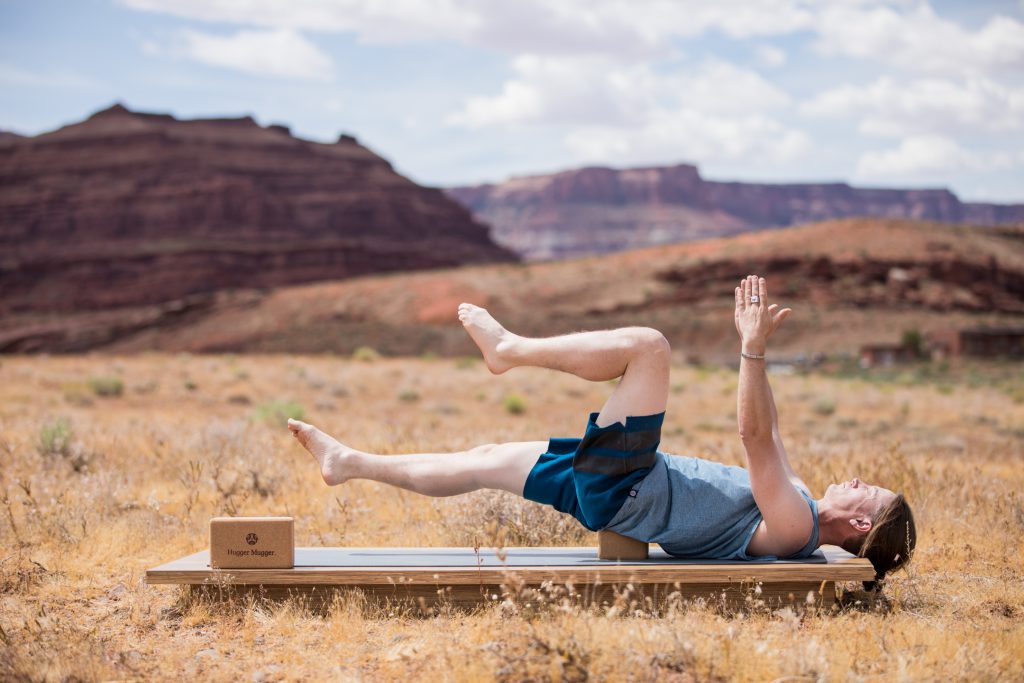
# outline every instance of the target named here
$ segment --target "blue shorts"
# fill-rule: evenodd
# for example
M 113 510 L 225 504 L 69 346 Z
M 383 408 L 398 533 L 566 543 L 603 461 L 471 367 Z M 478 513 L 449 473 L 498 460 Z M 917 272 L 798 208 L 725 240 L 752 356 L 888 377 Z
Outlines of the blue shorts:
M 590 413 L 584 438 L 550 438 L 548 452 L 541 454 L 526 480 L 523 496 L 530 500 L 549 505 L 562 512 L 572 514 L 588 529 L 595 531 L 605 527 L 619 510 L 633 485 L 645 477 L 655 463 L 665 411 L 647 416 L 627 416 L 625 424 L 618 422 L 602 427 L 596 426 L 597 412 Z

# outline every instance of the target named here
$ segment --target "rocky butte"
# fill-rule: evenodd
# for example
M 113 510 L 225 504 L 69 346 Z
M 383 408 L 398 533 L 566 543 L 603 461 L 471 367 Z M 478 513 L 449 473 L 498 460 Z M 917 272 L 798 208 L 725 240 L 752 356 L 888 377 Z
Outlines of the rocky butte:
M 344 134 L 332 145 L 295 138 L 284 125 L 259 126 L 252 118 L 179 120 L 169 115 L 137 113 L 117 104 L 75 124 L 34 137 L 0 135 L 0 317 L 153 305 L 178 314 L 209 293 L 237 288 L 263 288 L 388 271 L 446 267 L 460 264 L 517 261 L 516 255 L 491 241 L 487 227 L 438 189 L 421 187 L 395 172 L 389 163 Z
M 591 167 L 545 175 L 512 178 L 502 183 L 447 189 L 447 193 L 493 227 L 494 239 L 530 260 L 554 259 L 666 244 L 845 217 L 906 218 L 985 225 L 1024 223 L 1024 205 L 1004 205 L 962 202 L 947 189 L 918 189 L 914 190 L 855 188 L 843 183 L 807 184 L 762 184 L 703 180 L 696 166 L 683 164 L 669 167 L 620 169 Z

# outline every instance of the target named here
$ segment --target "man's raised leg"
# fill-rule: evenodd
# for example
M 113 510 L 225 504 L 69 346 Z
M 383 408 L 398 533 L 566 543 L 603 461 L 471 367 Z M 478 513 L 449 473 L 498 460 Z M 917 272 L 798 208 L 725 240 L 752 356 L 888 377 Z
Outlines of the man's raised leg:
M 289 420 L 288 425 L 294 436 L 315 458 L 320 466 L 321 474 L 328 485 L 338 485 L 350 479 L 362 478 L 389 484 L 425 495 L 438 497 L 456 495 L 483 488 L 505 490 L 521 496 L 528 476 L 538 458 L 547 448 L 547 440 L 484 445 L 454 453 L 423 453 L 399 455 L 376 455 L 348 447 L 310 424 L 296 420 Z
M 497 375 L 517 366 L 536 366 L 567 372 L 591 381 L 606 381 L 622 376 L 621 381 L 602 409 L 597 421 L 599 427 L 625 421 L 625 417 L 655 414 L 665 410 L 669 386 L 670 348 L 664 336 L 653 328 L 635 327 L 583 332 L 548 338 L 527 338 L 509 332 L 483 308 L 463 302 L 459 307 L 459 317 L 467 331 L 479 347 L 490 370 Z

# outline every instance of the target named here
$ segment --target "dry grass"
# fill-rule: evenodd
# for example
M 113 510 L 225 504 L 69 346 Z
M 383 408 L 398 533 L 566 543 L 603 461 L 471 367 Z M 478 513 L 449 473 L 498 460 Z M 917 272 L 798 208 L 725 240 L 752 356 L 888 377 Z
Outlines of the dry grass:
M 267 405 L 304 410 L 308 420 L 360 447 L 387 453 L 456 450 L 484 442 L 577 435 L 613 387 L 537 370 L 519 370 L 495 379 L 475 362 L 423 359 L 357 361 L 324 357 L 142 355 L 133 357 L 8 357 L 0 365 L 0 680 L 204 679 L 209 680 L 750 680 L 1009 680 L 1024 677 L 1024 496 L 1024 407 L 1017 394 L 957 375 L 929 385 L 809 376 L 778 377 L 775 382 L 788 447 L 812 491 L 853 474 L 906 490 L 918 516 L 921 538 L 913 569 L 889 582 L 887 608 L 848 607 L 831 613 L 757 609 L 731 614 L 703 605 L 672 605 L 654 612 L 618 604 L 605 609 L 501 602 L 469 612 L 445 608 L 426 615 L 406 606 L 374 607 L 350 595 L 323 615 L 294 602 L 215 604 L 185 597 L 177 589 L 143 585 L 143 569 L 204 547 L 209 517 L 220 514 L 294 514 L 300 545 L 355 545 L 590 544 L 594 539 L 570 518 L 506 494 L 483 492 L 447 499 L 430 499 L 363 480 L 329 490 Z M 742 455 L 733 423 L 735 377 L 729 370 L 676 368 L 662 449 L 740 463 Z M 125 388 L 120 396 L 89 391 L 93 377 L 120 378 Z M 515 415 L 503 404 L 510 393 L 521 397 L 524 411 Z

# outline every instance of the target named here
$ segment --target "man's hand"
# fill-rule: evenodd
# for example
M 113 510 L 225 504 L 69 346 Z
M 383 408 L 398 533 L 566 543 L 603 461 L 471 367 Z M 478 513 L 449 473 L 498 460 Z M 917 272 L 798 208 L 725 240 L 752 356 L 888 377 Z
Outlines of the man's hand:
M 779 310 L 776 304 L 768 305 L 766 279 L 751 275 L 742 280 L 735 290 L 736 307 L 734 316 L 736 328 L 742 340 L 742 350 L 749 353 L 764 354 L 767 339 L 793 310 L 786 308 Z

